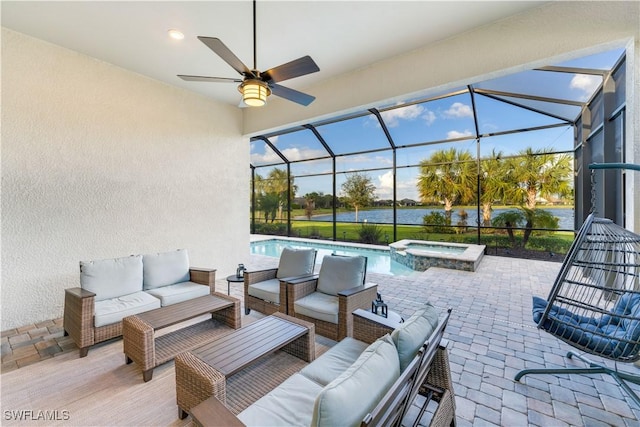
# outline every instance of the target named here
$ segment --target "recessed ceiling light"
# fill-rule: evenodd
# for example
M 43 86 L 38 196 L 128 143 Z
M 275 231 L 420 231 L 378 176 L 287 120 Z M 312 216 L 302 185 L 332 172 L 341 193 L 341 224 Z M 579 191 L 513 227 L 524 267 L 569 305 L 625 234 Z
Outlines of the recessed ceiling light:
M 174 39 L 179 40 L 185 39 L 184 38 L 184 34 L 178 30 L 176 29 L 169 29 L 168 32 L 169 36 Z

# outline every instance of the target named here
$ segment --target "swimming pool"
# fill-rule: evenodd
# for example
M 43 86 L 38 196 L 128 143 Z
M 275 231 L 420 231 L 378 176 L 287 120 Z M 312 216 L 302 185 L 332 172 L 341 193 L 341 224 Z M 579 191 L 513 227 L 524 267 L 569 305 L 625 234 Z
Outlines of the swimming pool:
M 333 254 L 342 255 L 362 255 L 367 257 L 367 271 L 369 272 L 396 275 L 411 275 L 417 272 L 395 261 L 391 261 L 389 249 L 378 249 L 330 243 L 324 243 L 313 241 L 300 240 L 270 239 L 269 240 L 255 241 L 251 243 L 250 248 L 251 254 L 273 257 L 279 257 L 284 247 L 301 248 L 314 248 L 318 250 L 316 263 L 320 264 L 324 256 Z

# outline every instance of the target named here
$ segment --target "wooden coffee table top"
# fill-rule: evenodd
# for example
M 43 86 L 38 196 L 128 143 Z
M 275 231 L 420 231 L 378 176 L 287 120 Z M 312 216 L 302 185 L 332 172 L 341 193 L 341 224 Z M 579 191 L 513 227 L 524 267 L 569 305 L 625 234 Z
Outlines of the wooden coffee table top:
M 308 333 L 309 329 L 300 325 L 275 316 L 269 316 L 243 327 L 198 348 L 191 350 L 192 354 L 214 368 L 227 377 L 233 374 L 262 357 L 274 352 L 287 344 Z
M 136 315 L 155 330 L 170 326 L 199 316 L 208 313 L 214 312 L 234 305 L 233 301 L 212 295 L 207 295 L 200 297 L 141 313 Z

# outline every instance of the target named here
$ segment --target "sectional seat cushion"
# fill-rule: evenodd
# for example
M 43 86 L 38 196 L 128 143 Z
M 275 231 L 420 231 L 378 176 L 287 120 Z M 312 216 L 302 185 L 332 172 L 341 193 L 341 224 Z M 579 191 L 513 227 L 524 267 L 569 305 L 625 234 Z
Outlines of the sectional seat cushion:
M 310 275 L 312 274 L 315 266 L 316 250 L 314 249 L 297 249 L 285 247 L 282 252 L 280 257 L 278 269 L 276 275 L 277 279 L 292 277 Z
M 317 291 L 330 295 L 336 296 L 341 291 L 358 286 L 363 285 L 366 266 L 366 258 L 359 256 L 349 257 L 326 255 L 322 262 L 318 278 Z
M 398 354 L 392 340 L 388 334 L 370 345 L 348 369 L 322 389 L 315 402 L 311 426 L 359 426 L 364 417 L 372 410 L 398 378 L 400 374 Z
M 95 302 L 94 323 L 95 328 L 115 323 L 121 321 L 124 317 L 140 313 L 154 309 L 160 308 L 160 300 L 146 292 L 141 291 L 119 297 L 112 298 Z
M 101 301 L 124 295 L 132 294 L 143 290 L 142 286 L 143 268 L 143 257 L 139 254 L 126 257 L 111 259 L 80 262 L 80 280 L 81 288 L 96 293 L 95 301 Z
M 339 301 L 337 296 L 329 295 L 319 292 L 314 292 L 306 296 L 295 301 L 294 306 L 295 313 L 310 317 L 335 324 L 338 324 Z
M 236 416 L 247 426 L 309 426 L 311 423 L 315 399 L 320 394 L 322 387 L 304 376 L 297 373 L 287 379 L 283 383 L 240 413 Z
M 399 357 L 401 372 L 405 369 L 415 356 L 420 348 L 435 329 L 437 327 L 439 318 L 438 311 L 429 302 L 416 311 L 411 317 L 392 332 L 391 336 L 396 346 Z
M 187 250 L 183 249 L 174 251 L 162 253 L 148 254 L 143 255 L 144 274 L 143 289 L 146 290 L 189 281 L 190 280 L 189 265 L 189 260 Z
M 254 297 L 267 301 L 275 303 L 280 303 L 280 280 L 276 278 L 277 279 L 271 279 L 249 285 L 248 290 L 248 294 Z
M 145 292 L 157 298 L 161 301 L 161 306 L 165 306 L 170 305 L 210 294 L 210 287 L 192 282 L 184 282 L 172 285 L 149 289 Z
M 346 337 L 315 360 L 300 371 L 301 374 L 324 387 L 349 368 L 358 358 L 368 346 L 366 343 L 354 339 L 350 337 Z

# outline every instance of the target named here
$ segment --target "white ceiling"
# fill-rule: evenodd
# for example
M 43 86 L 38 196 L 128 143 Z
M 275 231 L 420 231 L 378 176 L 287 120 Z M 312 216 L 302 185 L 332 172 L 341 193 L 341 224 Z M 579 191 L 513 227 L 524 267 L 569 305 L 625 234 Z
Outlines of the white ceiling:
M 102 1 L 1 1 L 2 26 L 82 53 L 163 82 L 202 94 L 231 105 L 238 105 L 240 98 L 234 84 L 222 83 L 184 82 L 176 74 L 203 75 L 221 77 L 239 77 L 234 70 L 198 40 L 196 36 L 218 37 L 251 69 L 253 65 L 252 28 L 252 2 L 248 0 L 220 1 L 149 1 L 129 2 Z M 319 66 L 320 72 L 283 82 L 284 86 L 303 91 L 306 86 L 415 49 L 543 4 L 539 1 L 439 1 L 285 1 L 259 0 L 257 4 L 257 67 L 262 71 L 309 54 Z M 174 27 L 185 33 L 185 40 L 178 41 L 169 38 L 166 31 Z M 399 70 L 397 75 L 410 77 L 412 70 Z

